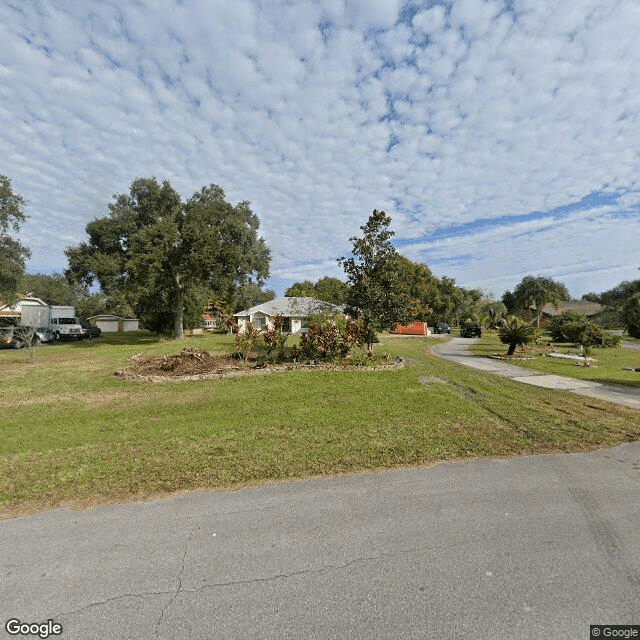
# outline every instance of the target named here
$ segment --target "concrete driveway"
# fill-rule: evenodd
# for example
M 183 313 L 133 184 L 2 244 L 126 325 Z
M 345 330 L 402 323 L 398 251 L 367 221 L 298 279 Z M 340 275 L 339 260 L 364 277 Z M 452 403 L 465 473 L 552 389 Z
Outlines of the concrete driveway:
M 444 358 L 476 369 L 490 372 L 523 383 L 552 389 L 556 389 L 640 409 L 640 390 L 629 387 L 611 385 L 561 376 L 549 374 L 517 366 L 502 360 L 473 355 L 469 350 L 470 345 L 478 339 L 467 339 L 458 337 L 433 347 L 433 352 Z
M 104 507 L 84 512 L 61 510 L 0 522 L 1 606 L 4 618 L 29 623 L 48 621 L 62 626 L 62 639 L 329 639 L 588 639 L 590 624 L 640 624 L 640 443 L 590 453 L 494 459 L 276 484 L 225 492 L 192 493 L 160 501 Z

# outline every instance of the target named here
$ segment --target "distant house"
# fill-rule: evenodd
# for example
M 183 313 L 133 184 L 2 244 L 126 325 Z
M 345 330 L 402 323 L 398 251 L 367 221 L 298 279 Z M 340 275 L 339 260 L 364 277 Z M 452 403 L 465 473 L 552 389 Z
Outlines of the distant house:
M 562 314 L 570 310 L 582 313 L 593 321 L 598 324 L 608 324 L 616 314 L 614 310 L 598 303 L 586 300 L 570 300 L 559 302 L 557 306 L 552 303 L 547 303 L 542 307 L 543 321 Z M 535 304 L 529 308 L 535 310 Z
M 239 326 L 239 332 L 243 331 L 246 324 L 250 322 L 259 330 L 273 327 L 273 318 L 278 315 L 282 316 L 285 321 L 282 331 L 294 333 L 304 333 L 309 329 L 309 317 L 326 312 L 344 314 L 345 310 L 344 306 L 339 306 L 310 297 L 285 297 L 272 300 L 234 314 Z
M 139 320 L 134 318 L 125 318 L 108 314 L 103 314 L 89 317 L 88 321 L 95 324 L 100 328 L 102 332 L 120 332 L 137 331 L 139 328 Z

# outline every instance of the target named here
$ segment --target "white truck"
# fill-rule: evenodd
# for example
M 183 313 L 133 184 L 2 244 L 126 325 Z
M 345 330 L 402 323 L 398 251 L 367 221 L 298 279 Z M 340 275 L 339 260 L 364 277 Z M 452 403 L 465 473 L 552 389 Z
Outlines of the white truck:
M 75 314 L 75 308 L 71 306 L 59 306 L 25 305 L 21 306 L 21 325 L 35 327 L 35 333 L 44 341 L 50 339 L 55 341 L 76 339 L 81 341 L 85 335 L 79 319 Z

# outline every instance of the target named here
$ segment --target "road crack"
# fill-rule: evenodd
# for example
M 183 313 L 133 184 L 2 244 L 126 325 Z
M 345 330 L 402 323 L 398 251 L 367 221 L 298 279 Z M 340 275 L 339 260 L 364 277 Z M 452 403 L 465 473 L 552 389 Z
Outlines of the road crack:
M 169 601 L 162 609 L 156 625 L 155 637 L 158 637 L 160 632 L 160 628 L 164 619 L 165 614 L 178 597 L 182 591 L 182 585 L 183 587 L 182 578 L 184 573 L 186 560 L 189 550 L 189 544 L 198 525 L 194 524 L 188 537 L 184 544 L 184 548 L 181 560 L 181 567 L 178 576 L 178 587 Z

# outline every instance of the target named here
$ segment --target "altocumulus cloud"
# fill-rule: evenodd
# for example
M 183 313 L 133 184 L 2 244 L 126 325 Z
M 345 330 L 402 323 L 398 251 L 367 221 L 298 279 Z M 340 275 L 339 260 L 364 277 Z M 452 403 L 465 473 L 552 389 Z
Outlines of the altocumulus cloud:
M 471 0 L 412 2 L 384 0 L 212 1 L 88 1 L 80 3 L 3 3 L 0 7 L 0 118 L 3 172 L 30 202 L 21 240 L 34 251 L 30 271 L 63 269 L 65 246 L 83 241 L 86 222 L 105 213 L 112 194 L 126 191 L 133 177 L 154 175 L 170 181 L 185 197 L 209 182 L 221 184 L 231 201 L 250 200 L 273 252 L 271 285 L 280 290 L 294 280 L 341 274 L 334 259 L 349 252 L 349 241 L 375 207 L 392 215 L 399 250 L 468 286 L 479 286 L 498 295 L 531 272 L 564 280 L 574 294 L 607 288 L 635 275 L 640 232 L 638 167 L 640 143 L 640 50 L 634 42 L 640 29 L 640 10 L 634 0 L 578 0 L 568 3 L 527 0 Z

